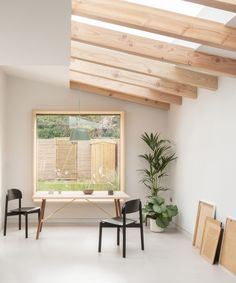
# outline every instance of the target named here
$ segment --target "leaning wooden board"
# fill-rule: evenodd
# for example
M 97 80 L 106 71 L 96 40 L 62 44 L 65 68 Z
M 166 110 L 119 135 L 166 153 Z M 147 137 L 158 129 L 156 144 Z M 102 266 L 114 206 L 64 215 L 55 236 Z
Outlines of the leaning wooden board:
M 221 238 L 222 224 L 221 222 L 210 217 L 207 217 L 205 223 L 203 235 L 201 248 L 200 253 L 202 257 L 212 264 L 215 262 L 216 255 L 219 242 L 220 238 Z
M 226 223 L 225 230 L 224 232 L 222 245 L 220 257 L 220 264 L 225 268 L 231 272 L 236 275 L 236 220 L 235 220 L 231 218 L 227 218 Z
M 199 201 L 198 208 L 197 216 L 196 221 L 193 239 L 193 246 L 200 249 L 202 244 L 202 240 L 204 228 L 206 217 L 210 217 L 214 218 L 215 216 L 215 207 L 214 205 L 203 201 Z

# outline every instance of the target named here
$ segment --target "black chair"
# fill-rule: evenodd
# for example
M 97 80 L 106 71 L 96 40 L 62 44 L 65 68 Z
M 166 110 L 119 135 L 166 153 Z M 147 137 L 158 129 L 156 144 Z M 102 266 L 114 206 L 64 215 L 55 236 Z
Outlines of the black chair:
M 24 215 L 25 217 L 25 238 L 28 238 L 28 214 L 37 213 L 38 213 L 38 221 L 40 217 L 40 208 L 38 207 L 21 207 L 22 192 L 20 190 L 16 189 L 9 189 L 6 196 L 5 207 L 4 227 L 4 236 L 6 236 L 7 222 L 7 217 L 10 216 L 19 216 L 19 230 L 21 230 L 21 215 Z M 14 209 L 8 211 L 8 202 L 13 200 L 18 200 L 18 208 Z
M 101 252 L 102 236 L 102 228 L 117 228 L 117 245 L 121 244 L 120 243 L 120 229 L 122 229 L 123 239 L 123 256 L 125 259 L 126 255 L 126 228 L 140 228 L 141 244 L 141 249 L 144 250 L 144 239 L 143 230 L 142 209 L 142 205 L 140 199 L 137 199 L 128 201 L 123 205 L 122 210 L 122 215 L 121 217 L 117 217 L 101 221 L 99 227 L 99 237 L 98 252 Z M 139 210 L 139 219 L 138 223 L 136 220 L 126 218 L 126 215 L 131 213 L 138 212 Z

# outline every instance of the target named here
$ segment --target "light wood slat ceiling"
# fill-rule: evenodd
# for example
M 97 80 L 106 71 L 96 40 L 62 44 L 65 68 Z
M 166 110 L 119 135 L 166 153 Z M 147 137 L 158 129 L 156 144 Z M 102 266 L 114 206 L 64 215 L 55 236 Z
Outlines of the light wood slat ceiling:
M 95 87 L 91 85 L 82 84 L 77 82 L 70 81 L 70 88 L 73 89 L 78 89 L 84 91 L 98 94 L 104 96 L 112 97 L 117 99 L 140 104 L 164 110 L 169 110 L 171 106 L 167 103 L 156 101 L 151 100 L 144 97 L 137 97 L 130 95 L 124 94 L 117 91 L 107 90 L 100 88 Z
M 76 60 L 71 62 L 71 70 L 82 73 L 99 77 L 106 78 L 112 80 L 121 82 L 142 87 L 147 88 L 161 92 L 192 98 L 197 98 L 197 88 L 187 85 L 169 81 L 168 80 L 160 79 L 124 70 L 120 70 L 113 67 L 109 67 L 93 63 L 80 60 Z
M 194 49 L 157 40 L 83 23 L 72 20 L 71 33 L 71 55 L 70 88 L 77 89 L 94 93 L 165 110 L 169 110 L 171 104 L 182 105 L 182 98 L 197 99 L 197 87 L 216 90 L 218 86 L 218 79 L 216 75 L 236 76 L 236 60 L 196 51 Z M 123 26 L 183 39 L 223 49 L 236 51 L 236 29 L 227 27 L 222 24 L 215 22 L 130 3 L 120 0 L 72 0 L 72 15 L 77 15 Z M 214 1 L 208 1 L 210 6 L 217 2 L 218 8 L 225 9 L 231 8 L 236 5 L 222 5 L 225 4 L 232 4 L 230 0 Z
M 72 39 L 82 42 L 129 53 L 157 60 L 194 68 L 204 69 L 210 72 L 215 72 L 219 74 L 236 76 L 236 60 L 194 51 L 194 49 L 163 42 L 120 32 L 85 24 L 72 21 Z
M 98 88 L 102 88 L 108 90 L 116 91 L 119 90 L 119 92 L 125 94 L 129 95 L 129 94 L 136 97 L 143 97 L 143 96 L 149 99 L 167 103 L 172 103 L 181 105 L 182 103 L 182 98 L 179 96 L 174 95 L 167 93 L 166 93 L 159 91 L 155 91 L 151 89 L 123 83 L 116 81 L 100 77 L 96 77 L 92 75 L 85 74 L 73 71 L 71 71 L 70 74 L 71 81 L 77 82 L 82 84 L 91 85 L 92 85 Z
M 78 58 L 82 60 L 96 63 L 117 68 L 117 70 L 123 69 L 150 76 L 152 76 L 155 78 L 161 78 L 170 80 L 175 82 L 184 83 L 188 82 L 188 85 L 214 90 L 218 89 L 218 82 L 217 77 L 210 75 L 179 68 L 171 64 L 149 59 L 146 58 L 112 50 L 82 43 L 73 41 L 71 43 L 71 54 L 72 58 Z
M 232 28 L 223 26 L 223 24 L 180 14 L 131 3 L 123 1 L 99 0 L 74 0 L 72 6 L 73 14 L 116 24 L 151 32 L 169 36 L 210 46 L 229 50 L 236 51 L 236 30 Z

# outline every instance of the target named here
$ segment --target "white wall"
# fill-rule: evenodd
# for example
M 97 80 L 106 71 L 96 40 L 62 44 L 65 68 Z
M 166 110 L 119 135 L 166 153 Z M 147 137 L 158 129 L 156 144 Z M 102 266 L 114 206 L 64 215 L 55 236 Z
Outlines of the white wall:
M 36 82 L 18 78 L 8 77 L 7 110 L 7 122 L 8 120 L 7 135 L 8 140 L 7 147 L 7 188 L 17 187 L 23 190 L 25 203 L 31 203 L 33 190 L 32 184 L 33 162 L 32 148 L 33 144 L 32 123 L 32 109 L 61 110 L 78 110 L 79 102 L 79 91 L 73 91 L 68 88 L 59 87 L 45 83 Z M 143 197 L 145 194 L 144 190 L 139 182 L 140 177 L 137 171 L 142 165 L 137 155 L 146 151 L 145 146 L 140 139 L 141 134 L 145 131 L 152 132 L 160 131 L 165 135 L 167 131 L 167 112 L 156 109 L 125 102 L 88 93 L 80 93 L 80 110 L 125 110 L 125 137 L 126 153 L 125 157 L 126 187 L 127 192 L 133 197 Z M 99 216 L 99 212 L 95 209 L 87 206 L 79 207 L 75 205 L 67 209 L 56 217 L 76 217 L 91 218 Z M 58 205 L 51 205 L 52 208 Z
M 175 190 L 174 195 L 174 201 L 179 205 L 180 213 L 178 220 L 178 224 L 189 233 L 193 233 L 198 201 L 205 200 L 216 204 L 217 210 L 217 218 L 225 222 L 226 216 L 232 216 L 236 218 L 236 182 L 235 180 L 236 170 L 236 96 L 235 92 L 236 86 L 236 80 L 231 78 L 220 78 L 218 91 L 214 92 L 203 90 L 199 90 L 199 96 L 197 100 L 190 100 L 184 99 L 183 107 L 172 107 L 169 116 L 169 129 L 171 138 L 176 144 L 178 159 L 172 171 L 172 186 Z
M 1 228 L 3 219 L 4 205 L 4 197 L 6 188 L 5 187 L 5 110 L 6 104 L 5 106 L 6 92 L 6 80 L 5 76 L 1 70 L 0 68 L 0 203 L 1 207 L 0 214 L 0 230 Z
M 7 65 L 69 65 L 70 57 L 70 36 L 71 14 L 71 0 L 22 0 L 20 1 L 0 1 L 0 65 Z

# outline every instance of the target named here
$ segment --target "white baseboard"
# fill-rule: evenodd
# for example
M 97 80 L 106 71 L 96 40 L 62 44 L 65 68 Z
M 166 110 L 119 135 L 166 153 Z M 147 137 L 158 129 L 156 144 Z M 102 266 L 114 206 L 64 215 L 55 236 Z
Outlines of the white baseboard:
M 186 237 L 192 240 L 193 236 L 192 233 L 189 232 L 179 225 L 175 223 L 177 230 L 184 234 Z

